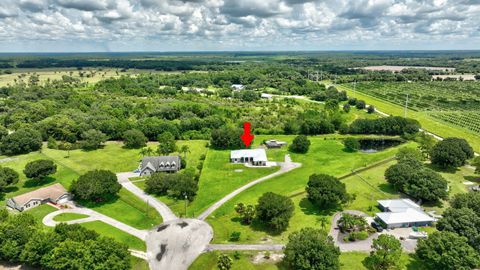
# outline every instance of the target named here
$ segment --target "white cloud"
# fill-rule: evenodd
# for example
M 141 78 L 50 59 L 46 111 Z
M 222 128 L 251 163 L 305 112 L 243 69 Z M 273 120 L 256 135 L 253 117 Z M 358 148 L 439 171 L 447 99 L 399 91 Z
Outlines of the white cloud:
M 475 0 L 332 0 L 54 0 L 1 0 L 0 5 L 0 36 L 5 42 L 0 47 L 3 51 L 20 49 L 30 51 L 54 49 L 63 50 L 128 50 L 141 48 L 147 50 L 256 49 L 346 49 L 371 49 L 373 45 L 378 49 L 414 49 L 437 48 L 446 49 L 442 44 L 459 44 L 459 49 L 472 49 L 479 42 L 480 16 L 480 1 Z M 446 42 L 438 43 L 439 38 Z M 48 45 L 54 39 L 54 44 Z

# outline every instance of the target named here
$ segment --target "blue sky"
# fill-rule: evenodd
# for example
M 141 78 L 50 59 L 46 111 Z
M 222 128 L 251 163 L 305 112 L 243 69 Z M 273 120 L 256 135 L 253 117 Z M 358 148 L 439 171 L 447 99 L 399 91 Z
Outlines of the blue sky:
M 400 0 L 193 0 L 1 0 L 0 5 L 0 52 L 77 52 L 100 51 L 167 51 L 264 50 L 393 50 L 480 49 L 480 0 L 426 0 L 422 1 Z

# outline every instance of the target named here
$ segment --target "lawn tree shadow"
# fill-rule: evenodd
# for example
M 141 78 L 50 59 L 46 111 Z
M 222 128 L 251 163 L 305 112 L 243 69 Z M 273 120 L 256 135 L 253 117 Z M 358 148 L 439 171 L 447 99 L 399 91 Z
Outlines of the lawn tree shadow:
M 81 145 L 80 148 L 82 151 L 83 152 L 90 152 L 98 150 L 101 150 L 105 148 L 105 145 L 101 145 L 97 148 L 91 148 L 93 149 L 87 148 L 81 148 Z
M 30 179 L 24 182 L 23 187 L 26 188 L 39 187 L 52 183 L 56 181 L 56 179 L 52 177 L 46 177 L 42 179 Z
M 472 176 L 464 176 L 464 178 L 466 181 L 475 182 L 480 182 L 480 176 L 470 175 Z
M 291 270 L 291 269 L 284 260 L 282 260 L 280 261 L 275 264 L 279 270 Z
M 263 222 L 255 218 L 251 224 L 250 223 L 250 228 L 255 231 L 259 231 L 267 233 L 270 236 L 276 236 L 280 235 L 283 231 L 277 231 L 273 230 L 270 228 Z
M 379 185 L 378 186 L 378 187 L 382 192 L 387 193 L 393 195 L 398 194 L 394 186 L 389 183 L 383 183 Z
M 5 188 L 3 192 L 5 193 L 9 193 L 18 191 L 20 189 L 16 186 L 9 186 Z
M 108 197 L 103 200 L 96 201 L 80 200 L 76 200 L 77 203 L 82 206 L 89 208 L 94 208 L 112 204 L 116 202 L 120 199 L 120 196 L 116 195 L 113 195 Z
M 434 207 L 443 208 L 444 206 L 444 205 L 443 201 L 439 201 L 441 200 L 437 201 L 427 201 L 422 204 L 422 207 Z
M 306 215 L 327 216 L 333 215 L 334 213 L 342 210 L 342 206 L 336 206 L 325 209 L 321 209 L 317 206 L 312 203 L 308 198 L 302 198 L 299 204 L 300 210 Z
M 431 164 L 425 164 L 426 167 L 431 169 L 437 172 L 445 173 L 449 173 L 453 174 L 460 170 L 458 169 L 460 168 L 453 167 L 449 167 L 445 168 L 435 165 Z

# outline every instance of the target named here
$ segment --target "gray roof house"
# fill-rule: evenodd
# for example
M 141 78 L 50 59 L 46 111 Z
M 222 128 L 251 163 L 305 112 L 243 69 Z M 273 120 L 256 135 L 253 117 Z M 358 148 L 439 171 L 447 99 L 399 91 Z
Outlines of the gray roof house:
M 61 184 L 58 183 L 45 187 L 23 194 L 14 197 L 7 200 L 7 206 L 11 208 L 16 210 L 21 211 L 27 210 L 40 205 L 46 203 L 62 204 L 67 202 L 71 199 L 71 195 L 67 191 Z
M 287 145 L 287 143 L 283 141 L 272 140 L 268 140 L 264 142 L 266 143 L 264 144 L 268 147 L 266 148 L 281 148 L 283 146 Z
M 176 172 L 180 170 L 181 166 L 181 160 L 180 156 L 152 156 L 148 157 L 143 157 L 140 167 L 140 176 L 147 176 L 153 173 L 158 172 Z

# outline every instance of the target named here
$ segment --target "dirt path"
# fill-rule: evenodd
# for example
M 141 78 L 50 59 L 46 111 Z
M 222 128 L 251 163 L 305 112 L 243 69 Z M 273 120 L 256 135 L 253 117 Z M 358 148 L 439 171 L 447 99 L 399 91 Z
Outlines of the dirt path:
M 226 202 L 247 189 L 257 184 L 269 179 L 280 175 L 290 171 L 297 168 L 301 167 L 301 164 L 292 162 L 289 155 L 285 155 L 285 162 L 280 162 L 276 163 L 280 166 L 280 169 L 276 172 L 258 179 L 251 182 L 241 187 L 227 195 L 215 203 L 197 217 L 201 220 L 204 220 L 212 213 L 220 207 Z

